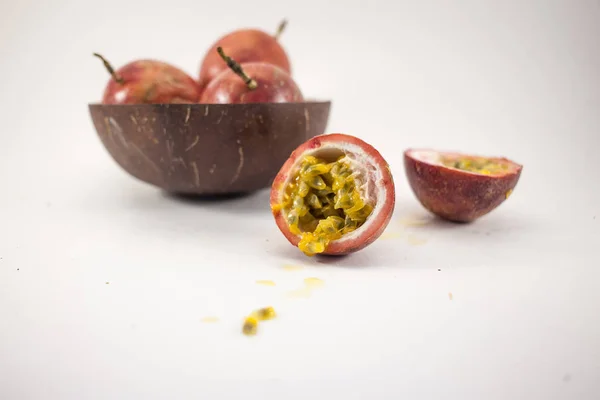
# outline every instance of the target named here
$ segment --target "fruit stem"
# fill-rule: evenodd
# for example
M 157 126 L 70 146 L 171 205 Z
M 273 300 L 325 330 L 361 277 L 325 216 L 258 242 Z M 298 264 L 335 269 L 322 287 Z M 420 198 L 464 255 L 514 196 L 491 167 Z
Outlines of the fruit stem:
M 101 55 L 97 53 L 92 54 L 100 59 L 101 59 L 105 67 L 115 81 L 120 84 L 124 84 L 124 81 L 122 77 L 118 75 L 110 63 Z
M 217 49 L 217 51 L 221 57 L 227 64 L 230 69 L 238 76 L 243 79 L 248 88 L 252 90 L 257 88 L 258 85 L 256 81 L 245 74 L 239 63 L 238 63 L 224 53 L 223 49 L 219 46 Z
M 287 20 L 285 19 L 283 19 L 280 23 L 277 29 L 275 34 L 274 35 L 274 39 L 278 41 L 281 35 L 284 31 L 287 25 Z

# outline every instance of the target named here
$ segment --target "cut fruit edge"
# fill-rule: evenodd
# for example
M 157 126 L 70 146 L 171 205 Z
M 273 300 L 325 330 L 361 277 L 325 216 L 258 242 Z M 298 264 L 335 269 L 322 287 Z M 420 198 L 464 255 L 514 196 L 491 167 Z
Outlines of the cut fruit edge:
M 441 151 L 423 148 L 424 149 L 409 149 L 405 150 L 404 155 L 409 158 L 415 161 L 457 172 L 472 175 L 484 177 L 498 177 L 520 173 L 524 166 L 505 157 L 484 156 L 480 155 L 450 151 Z M 483 160 L 506 166 L 506 170 L 498 173 L 493 173 L 487 174 L 454 167 L 444 164 L 443 159 L 450 160 Z
M 297 148 L 283 166 L 273 182 L 270 201 L 271 207 L 282 203 L 286 187 L 296 177 L 300 165 L 306 156 L 324 157 L 337 154 L 344 155 L 354 173 L 358 172 L 361 185 L 359 189 L 362 199 L 373 205 L 373 210 L 362 225 L 355 230 L 346 234 L 340 238 L 330 242 L 325 253 L 342 251 L 347 247 L 352 249 L 365 247 L 378 237 L 386 227 L 391 217 L 395 203 L 395 188 L 393 178 L 388 164 L 376 149 L 362 140 L 350 135 L 333 133 L 314 137 Z M 291 233 L 287 222 L 284 209 L 272 210 L 276 220 L 277 224 L 282 232 L 293 245 L 297 246 L 302 236 Z M 353 246 L 352 242 L 360 238 L 360 242 Z

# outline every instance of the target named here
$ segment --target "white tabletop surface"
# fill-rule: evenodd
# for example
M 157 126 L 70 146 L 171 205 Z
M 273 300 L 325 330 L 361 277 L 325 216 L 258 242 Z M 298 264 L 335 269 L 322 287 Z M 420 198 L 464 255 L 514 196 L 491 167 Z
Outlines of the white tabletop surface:
M 213 25 L 197 27 L 197 16 L 154 5 L 140 14 L 138 4 L 70 2 L 52 8 L 30 2 L 1 5 L 7 15 L 0 47 L 3 75 L 0 174 L 0 398 L 5 399 L 520 399 L 600 399 L 600 165 L 596 156 L 600 145 L 600 7 L 597 2 L 464 2 L 457 9 L 440 6 L 441 2 L 380 4 L 364 9 L 353 3 L 342 9 L 315 1 L 270 8 L 262 1 L 246 15 L 249 24 L 267 27 L 284 14 L 293 20 L 285 39 L 307 93 L 334 101 L 328 132 L 339 131 L 359 136 L 377 147 L 392 166 L 397 192 L 396 210 L 385 234 L 368 248 L 349 257 L 331 260 L 306 257 L 281 236 L 270 213 L 267 190 L 223 201 L 181 201 L 130 177 L 111 160 L 94 133 L 86 103 L 99 100 L 106 79 L 91 51 L 109 52 L 117 64 L 146 55 L 173 59 L 194 74 L 200 55 L 217 34 L 244 23 L 241 13 L 215 20 L 219 10 L 209 9 Z M 415 145 L 510 157 L 524 165 L 523 175 L 511 198 L 492 213 L 469 225 L 456 225 L 432 218 L 413 197 L 404 175 L 401 151 Z M 254 308 L 274 305 L 279 317 L 260 325 L 258 336 L 248 338 L 240 333 L 242 318 Z M 135 44 L 133 27 L 161 20 L 183 19 L 174 32 L 148 32 L 148 42 Z M 168 45 L 175 35 L 190 37 L 195 29 L 204 35 L 195 53 Z M 288 296 L 310 276 L 325 281 L 306 298 Z M 129 24 L 111 25 L 115 9 L 130 17 Z M 337 54 L 329 63 L 322 61 L 333 47 Z M 359 22 L 371 25 L 359 34 L 354 27 Z M 185 5 L 201 14 L 199 1 Z M 276 286 L 257 285 L 256 280 L 272 280 Z

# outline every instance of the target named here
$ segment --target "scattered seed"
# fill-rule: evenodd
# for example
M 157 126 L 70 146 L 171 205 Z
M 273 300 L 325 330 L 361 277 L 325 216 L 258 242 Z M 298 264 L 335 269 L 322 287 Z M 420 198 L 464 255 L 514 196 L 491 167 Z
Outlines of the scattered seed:
M 273 307 L 269 306 L 270 307 L 265 307 L 258 310 L 254 313 L 257 319 L 261 321 L 264 321 L 274 319 L 277 315 Z
M 256 335 L 258 328 L 258 319 L 252 315 L 245 318 L 244 323 L 242 329 L 242 333 L 248 336 L 251 336 Z
M 269 320 L 274 319 L 277 315 L 273 307 L 269 306 L 254 311 L 244 319 L 244 322 L 242 327 L 242 331 L 243 335 L 252 336 L 257 334 L 259 321 L 265 321 Z

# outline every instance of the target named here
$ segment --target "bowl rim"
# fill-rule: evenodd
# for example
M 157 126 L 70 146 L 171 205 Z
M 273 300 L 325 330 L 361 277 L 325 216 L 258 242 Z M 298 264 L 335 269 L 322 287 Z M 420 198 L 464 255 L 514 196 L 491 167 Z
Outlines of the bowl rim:
M 150 103 L 128 104 L 106 104 L 99 102 L 89 102 L 88 107 L 106 107 L 117 108 L 140 107 L 154 108 L 162 106 L 175 107 L 201 107 L 210 106 L 219 107 L 217 106 L 238 107 L 257 106 L 266 105 L 275 106 L 308 105 L 331 105 L 332 100 L 309 100 L 311 101 L 293 102 L 271 102 L 249 103 L 236 103 L 232 104 L 226 103 Z

